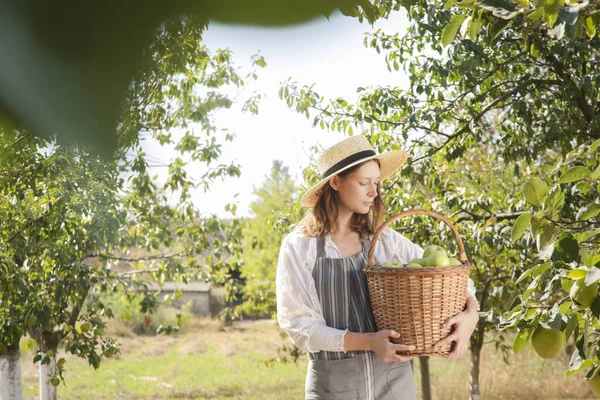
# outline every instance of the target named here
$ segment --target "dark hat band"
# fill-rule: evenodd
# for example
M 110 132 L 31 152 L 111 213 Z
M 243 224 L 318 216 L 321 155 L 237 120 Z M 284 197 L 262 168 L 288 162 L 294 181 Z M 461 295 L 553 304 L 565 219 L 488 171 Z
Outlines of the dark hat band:
M 372 150 L 366 150 L 351 155 L 343 159 L 335 164 L 322 174 L 322 179 L 326 179 L 333 174 L 346 167 L 349 165 L 361 160 L 361 159 L 371 157 L 377 154 Z

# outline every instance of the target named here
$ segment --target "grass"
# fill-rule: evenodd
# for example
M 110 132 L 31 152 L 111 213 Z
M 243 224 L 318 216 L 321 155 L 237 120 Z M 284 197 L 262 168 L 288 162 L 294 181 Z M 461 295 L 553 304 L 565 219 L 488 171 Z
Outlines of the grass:
M 192 320 L 186 330 L 172 336 L 136 336 L 116 323 L 111 326 L 112 334 L 118 334 L 123 353 L 110 359 L 103 360 L 99 369 L 95 370 L 83 360 L 67 356 L 66 386 L 59 386 L 58 395 L 60 399 L 187 399 L 302 400 L 303 394 L 306 360 L 304 356 L 298 364 L 274 364 L 268 367 L 264 362 L 267 357 L 275 357 L 280 346 L 289 342 L 280 336 L 275 322 L 263 320 L 239 322 L 230 327 L 223 327 L 218 321 L 206 319 Z M 531 351 L 511 357 L 511 365 L 503 364 L 501 355 L 495 354 L 491 345 L 482 351 L 481 376 L 481 400 L 542 399 L 590 399 L 594 396 L 580 374 L 568 380 L 564 378 L 566 359 L 542 360 Z M 467 399 L 470 361 L 467 355 L 459 360 L 449 360 L 437 357 L 429 359 L 433 400 Z M 24 351 L 22 364 L 25 399 L 35 399 L 38 395 L 37 365 L 31 365 L 31 353 Z M 419 363 L 415 360 L 415 376 L 417 384 L 418 398 L 421 398 Z

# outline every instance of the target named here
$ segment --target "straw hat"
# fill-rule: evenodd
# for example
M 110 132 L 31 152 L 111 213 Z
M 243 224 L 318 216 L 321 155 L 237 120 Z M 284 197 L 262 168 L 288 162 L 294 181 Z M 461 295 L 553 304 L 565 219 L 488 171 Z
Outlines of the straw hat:
M 301 199 L 301 205 L 307 207 L 314 207 L 318 201 L 321 194 L 323 186 L 334 176 L 356 165 L 372 159 L 378 159 L 380 162 L 380 171 L 381 179 L 387 178 L 399 169 L 407 161 L 407 153 L 402 150 L 394 150 L 379 154 L 376 154 L 369 141 L 365 136 L 359 135 L 351 137 L 340 142 L 325 150 L 319 157 L 317 161 L 317 167 L 322 178 L 320 182 L 308 189 Z

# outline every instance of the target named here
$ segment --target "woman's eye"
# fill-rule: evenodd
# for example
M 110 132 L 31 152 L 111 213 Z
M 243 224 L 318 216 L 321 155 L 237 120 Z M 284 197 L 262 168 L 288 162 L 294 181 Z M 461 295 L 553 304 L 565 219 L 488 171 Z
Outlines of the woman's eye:
M 358 183 L 362 186 L 367 186 L 367 183 Z

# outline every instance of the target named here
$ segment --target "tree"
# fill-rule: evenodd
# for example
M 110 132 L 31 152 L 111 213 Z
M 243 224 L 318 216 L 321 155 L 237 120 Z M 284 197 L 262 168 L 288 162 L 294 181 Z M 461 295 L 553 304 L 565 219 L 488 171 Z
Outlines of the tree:
M 586 378 L 594 377 L 598 363 L 590 337 L 584 327 L 592 324 L 593 319 L 563 301 L 555 302 L 565 291 L 559 284 L 564 277 L 580 276 L 582 272 L 566 272 L 565 269 L 577 269 L 576 265 L 548 264 L 546 258 L 551 253 L 553 262 L 565 261 L 585 265 L 587 283 L 594 281 L 593 259 L 573 259 L 574 244 L 569 234 L 579 243 L 591 238 L 595 221 L 582 223 L 576 213 L 595 218 L 595 200 L 593 188 L 595 161 L 592 155 L 576 158 L 573 152 L 580 154 L 595 146 L 592 142 L 599 137 L 599 72 L 596 67 L 599 42 L 595 29 L 600 16 L 596 2 L 566 5 L 562 2 L 429 2 L 413 1 L 400 3 L 379 1 L 381 17 L 404 6 L 411 24 L 404 37 L 379 31 L 365 36 L 365 45 L 385 54 L 389 71 L 402 69 L 409 77 L 409 89 L 393 87 L 358 88 L 359 98 L 355 103 L 340 98 L 330 101 L 318 95 L 312 87 L 300 86 L 291 81 L 281 87 L 280 95 L 293 108 L 309 117 L 313 113 L 313 125 L 352 134 L 355 128 L 370 136 L 373 143 L 386 149 L 403 146 L 414 156 L 403 172 L 404 177 L 419 181 L 434 174 L 440 158 L 449 163 L 464 157 L 484 141 L 498 149 L 490 157 L 502 156 L 506 162 L 516 161 L 511 195 L 518 200 L 511 206 L 502 199 L 493 197 L 478 206 L 479 210 L 464 208 L 455 215 L 456 220 L 486 220 L 493 234 L 487 240 L 506 244 L 507 221 L 515 221 L 513 236 L 519 238 L 531 227 L 531 236 L 511 246 L 523 261 L 541 258 L 544 263 L 528 272 L 536 278 L 510 308 L 500 327 L 517 326 L 520 332 L 514 350 L 522 350 L 532 330 L 538 324 L 560 327 L 568 338 L 573 325 L 579 326 L 574 335 L 579 351 L 574 353 L 573 371 L 593 366 Z M 579 168 L 561 183 L 554 162 Z M 545 281 L 544 272 L 549 275 L 548 287 L 525 304 L 523 299 L 531 297 Z M 587 180 L 577 188 L 561 189 L 570 180 Z M 567 257 L 545 247 L 571 248 Z M 577 192 L 583 187 L 587 190 L 583 200 L 567 193 Z M 555 306 L 578 317 L 568 317 L 556 311 L 547 312 Z M 506 304 L 493 302 L 496 318 Z M 535 208 L 528 216 L 523 216 L 528 209 L 523 197 Z M 550 193 L 548 183 L 538 177 L 557 183 Z M 458 203 L 465 194 L 460 191 L 453 203 Z M 481 177 L 472 174 L 469 186 Z M 478 392 L 471 388 L 472 397 L 477 398 Z M 488 197 L 488 192 L 480 191 L 480 196 Z M 526 275 L 516 281 L 521 282 L 530 276 Z
M 55 387 L 63 379 L 64 358 L 57 359 L 59 347 L 86 359 L 97 369 L 102 356 L 109 357 L 118 351 L 118 344 L 104 333 L 105 320 L 112 317 L 111 309 L 90 293 L 144 285 L 145 280 L 186 282 L 192 278 L 228 283 L 241 263 L 231 258 L 241 250 L 241 222 L 235 219 L 229 223 L 201 214 L 189 196 L 193 188 L 209 189 L 212 180 L 241 174 L 238 165 L 218 164 L 221 151 L 212 117 L 215 110 L 234 106 L 229 93 L 244 89 L 248 79 L 256 78 L 255 71 L 243 76 L 232 63 L 230 51 L 220 50 L 213 55 L 199 42 L 205 22 L 177 18 L 165 24 L 144 59 L 146 66 L 129 87 L 128 97 L 121 110 L 118 151 L 110 157 L 100 156 L 86 147 L 54 138 L 40 138 L 18 125 L 2 124 L 0 139 L 0 250 L 1 268 L 6 272 L 1 279 L 3 310 L 0 321 L 1 352 L 17 349 L 20 337 L 27 333 L 35 339 L 39 350 L 34 359 L 41 364 L 41 398 L 55 398 Z M 152 141 L 175 148 L 179 155 L 162 166 L 169 171 L 164 183 L 151 176 L 150 163 L 143 150 L 142 141 Z M 157 305 L 156 294 L 146 290 L 141 301 L 142 312 L 152 312 Z M 200 177 L 189 177 L 186 166 L 190 161 L 202 164 L 206 172 Z M 131 263 L 132 271 L 116 272 L 111 266 L 120 261 Z M 257 98 L 250 98 L 242 106 L 256 113 Z M 263 57 L 255 56 L 252 61 L 255 69 L 265 65 Z M 165 334 L 178 326 L 163 326 L 158 329 Z M 198 256 L 210 250 L 210 254 L 199 264 Z M 99 259 L 98 265 L 88 263 L 89 259 Z M 229 291 L 237 290 L 235 285 L 225 285 Z M 226 140 L 233 140 L 234 134 L 227 134 Z M 233 205 L 225 207 L 235 214 Z
M 598 244 L 598 218 L 599 208 L 598 184 L 600 160 L 597 153 L 600 139 L 589 146 L 578 146 L 557 161 L 556 166 L 547 173 L 533 175 L 523 186 L 520 194 L 526 201 L 528 210 L 513 224 L 512 235 L 514 240 L 528 240 L 537 250 L 534 265 L 522 274 L 517 281 L 529 281 L 529 285 L 523 293 L 516 297 L 503 319 L 500 328 L 517 327 L 518 333 L 513 345 L 515 352 L 524 351 L 530 340 L 533 332 L 538 326 L 562 331 L 562 343 L 568 342 L 572 338 L 575 345 L 566 375 L 570 377 L 587 369 L 585 380 L 590 380 L 596 376 L 600 367 L 600 321 L 600 302 L 597 298 L 597 282 L 600 278 Z M 571 290 L 576 282 L 594 288 L 589 299 L 582 303 L 578 295 Z
M 118 207 L 116 188 L 113 182 L 118 181 L 117 170 L 96 159 L 83 156 L 73 149 L 59 148 L 49 150 L 45 157 L 40 151 L 41 141 L 29 140 L 26 135 L 8 131 L 1 135 L 6 148 L 18 148 L 17 156 L 3 165 L 4 178 L 0 190 L 0 203 L 6 207 L 1 227 L 0 253 L 7 259 L 4 267 L 9 268 L 9 276 L 2 279 L 3 293 L 10 310 L 2 321 L 2 336 L 8 348 L 14 348 L 18 355 L 19 338 L 26 333 L 37 341 L 39 352 L 34 361 L 42 361 L 41 371 L 45 372 L 40 381 L 52 381 L 56 385 L 61 374 L 64 360 L 60 360 L 55 374 L 54 360 L 59 342 L 65 339 L 74 344 L 73 348 L 90 357 L 90 363 L 97 364 L 95 345 L 88 349 L 94 337 L 78 336 L 73 332 L 91 283 L 91 269 L 82 262 L 89 250 L 102 246 L 116 245 L 114 228 L 120 226 L 122 215 Z M 92 313 L 88 325 L 102 328 L 102 324 L 94 321 L 100 316 Z M 115 347 L 109 339 L 102 341 L 102 347 L 115 352 Z M 43 399 L 51 397 L 52 389 L 40 393 L 50 392 Z
M 288 167 L 284 167 L 283 161 L 275 160 L 271 169 L 271 172 L 254 192 L 256 200 L 251 203 L 252 216 L 243 232 L 244 237 L 243 244 L 244 250 L 243 255 L 244 263 L 242 272 L 246 282 L 243 290 L 244 302 L 240 308 L 242 312 L 252 315 L 259 315 L 268 314 L 272 316 L 276 315 L 275 300 L 275 279 L 277 262 L 282 239 L 282 235 L 273 229 L 274 220 L 278 219 L 280 215 L 296 201 L 296 187 L 289 173 Z

